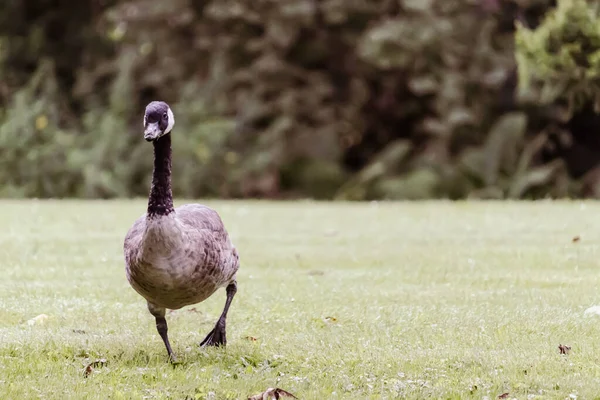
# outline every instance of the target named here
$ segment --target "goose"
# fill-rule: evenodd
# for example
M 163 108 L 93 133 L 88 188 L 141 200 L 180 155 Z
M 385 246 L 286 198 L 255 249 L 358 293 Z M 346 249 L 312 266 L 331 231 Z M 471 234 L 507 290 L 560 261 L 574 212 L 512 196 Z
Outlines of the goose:
M 173 310 L 204 301 L 220 288 L 225 287 L 226 299 L 224 308 L 214 327 L 199 346 L 226 346 L 226 320 L 228 311 L 237 290 L 236 274 L 239 267 L 239 255 L 229 236 L 219 215 L 215 210 L 201 204 L 185 204 L 174 208 L 171 186 L 171 134 L 175 122 L 173 113 L 169 105 L 162 101 L 152 101 L 146 107 L 143 121 L 145 141 L 152 142 L 154 149 L 154 164 L 151 188 L 148 200 L 147 212 L 136 220 L 126 234 L 123 245 L 127 280 L 133 289 L 146 300 L 149 313 L 155 317 L 157 331 L 165 345 L 169 360 L 177 360 L 172 350 L 168 336 L 168 325 L 165 317 L 167 308 Z

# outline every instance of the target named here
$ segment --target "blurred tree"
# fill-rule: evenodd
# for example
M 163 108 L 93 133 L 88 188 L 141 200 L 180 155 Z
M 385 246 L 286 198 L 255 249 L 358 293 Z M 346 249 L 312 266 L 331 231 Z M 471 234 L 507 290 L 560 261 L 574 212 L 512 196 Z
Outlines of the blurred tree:
M 558 0 L 557 7 L 549 11 L 541 24 L 533 30 L 522 23 L 518 23 L 515 39 L 517 44 L 516 53 L 519 69 L 519 86 L 518 97 L 525 103 L 548 108 L 554 122 L 551 126 L 549 138 L 545 151 L 545 159 L 565 159 L 571 178 L 582 178 L 580 190 L 582 195 L 591 195 L 596 196 L 600 147 L 600 138 L 594 132 L 600 129 L 600 90 L 600 27 L 599 2 L 595 0 Z
M 170 103 L 176 111 L 174 189 L 178 196 L 347 198 L 351 199 L 398 198 L 529 197 L 576 195 L 588 192 L 571 180 L 575 170 L 590 170 L 584 165 L 574 168 L 562 153 L 548 149 L 575 126 L 561 125 L 552 118 L 552 102 L 516 97 L 517 69 L 514 53 L 514 20 L 540 32 L 546 30 L 544 15 L 554 4 L 554 0 L 374 0 L 369 2 L 350 0 L 85 0 L 76 4 L 58 0 L 6 0 L 0 4 L 0 102 L 5 110 L 0 115 L 1 156 L 5 163 L 3 195 L 17 196 L 71 196 L 104 197 L 147 195 L 152 156 L 139 134 L 140 116 L 147 101 L 160 98 Z M 533 84 L 537 78 L 533 61 L 526 75 Z

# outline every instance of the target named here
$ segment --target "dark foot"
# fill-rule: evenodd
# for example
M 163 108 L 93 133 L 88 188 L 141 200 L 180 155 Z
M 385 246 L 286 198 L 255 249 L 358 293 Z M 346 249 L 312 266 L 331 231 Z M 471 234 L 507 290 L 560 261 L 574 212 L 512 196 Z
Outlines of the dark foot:
M 228 310 L 237 290 L 237 285 L 235 281 L 232 281 L 226 288 L 226 292 L 227 296 L 225 305 L 222 313 L 214 328 L 206 337 L 200 344 L 201 347 L 210 346 L 226 346 L 226 321 Z
M 180 364 L 180 363 L 177 358 L 174 354 L 170 354 L 168 357 L 169 362 L 174 365 L 176 365 Z
M 200 344 L 201 347 L 210 346 L 226 346 L 226 334 L 225 325 L 224 321 L 219 320 L 215 327 L 206 337 Z

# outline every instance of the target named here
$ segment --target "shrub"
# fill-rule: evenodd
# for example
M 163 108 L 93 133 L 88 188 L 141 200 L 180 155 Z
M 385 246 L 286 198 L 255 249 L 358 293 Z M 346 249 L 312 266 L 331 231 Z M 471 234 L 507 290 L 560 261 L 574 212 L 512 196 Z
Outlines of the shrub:
M 7 2 L 0 4 L 0 101 L 6 108 L 0 116 L 0 134 L 5 168 L 0 174 L 6 196 L 56 196 L 101 197 L 146 196 L 148 191 L 152 152 L 141 138 L 140 120 L 145 104 L 158 98 L 171 103 L 176 115 L 173 189 L 178 197 L 305 197 L 359 200 L 486 197 L 511 198 L 576 195 L 582 190 L 572 182 L 561 156 L 545 157 L 552 122 L 544 114 L 562 95 L 534 97 L 538 87 L 556 94 L 567 85 L 574 101 L 594 95 L 595 75 L 585 65 L 595 65 L 595 28 L 581 1 L 564 2 L 537 30 L 518 28 L 518 55 L 524 105 L 514 100 L 516 69 L 513 20 L 522 14 L 535 21 L 552 4 L 551 0 L 516 2 L 456 0 L 349 1 L 345 0 L 212 0 L 202 2 L 143 0 L 83 1 L 72 7 L 58 7 L 53 3 Z M 542 43 L 558 41 L 559 61 L 549 59 L 553 53 Z M 565 12 L 582 24 L 571 29 L 564 21 Z M 575 75 L 564 69 L 578 61 Z M 576 42 L 565 40 L 573 33 Z M 591 59 L 580 62 L 581 54 Z
M 519 70 L 519 94 L 524 100 L 537 103 L 563 105 L 561 117 L 564 122 L 572 118 L 574 113 L 584 108 L 587 104 L 592 103 L 596 112 L 600 112 L 600 16 L 598 12 L 599 3 L 595 1 L 577 0 L 558 0 L 558 6 L 549 12 L 540 26 L 535 29 L 530 29 L 517 22 L 516 41 L 516 54 Z

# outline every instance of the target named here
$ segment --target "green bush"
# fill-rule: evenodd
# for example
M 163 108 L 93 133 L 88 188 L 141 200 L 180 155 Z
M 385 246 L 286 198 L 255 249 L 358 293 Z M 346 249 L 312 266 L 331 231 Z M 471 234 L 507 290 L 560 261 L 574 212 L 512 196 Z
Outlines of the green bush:
M 61 196 L 73 195 L 83 180 L 81 172 L 76 164 L 79 137 L 74 132 L 62 129 L 60 125 L 61 114 L 60 109 L 60 100 L 51 62 L 46 60 L 41 62 L 39 68 L 28 83 L 16 92 L 0 117 L 0 148 L 2 153 L 0 171 L 0 195 L 12 197 Z
M 526 101 L 530 101 L 540 104 L 563 104 L 561 119 L 568 121 L 573 114 L 592 102 L 596 112 L 600 112 L 600 27 L 599 2 L 582 0 L 558 0 L 557 7 L 549 12 L 540 26 L 535 29 L 528 29 L 518 22 L 515 36 L 516 44 L 516 54 L 519 70 L 519 95 Z
M 583 102 L 597 96 L 592 65 L 597 65 L 594 14 L 579 1 L 565 1 L 535 31 L 520 27 L 516 38 L 523 105 L 511 93 L 516 68 L 513 18 L 518 14 L 541 16 L 552 0 L 513 2 L 457 0 L 348 1 L 344 0 L 210 0 L 205 2 L 114 0 L 99 2 L 88 0 L 71 7 L 54 7 L 49 3 L 5 2 L 0 5 L 0 140 L 3 153 L 0 196 L 104 197 L 147 196 L 152 165 L 152 148 L 141 139 L 141 117 L 146 103 L 159 98 L 170 103 L 175 112 L 173 190 L 180 197 L 305 197 L 354 200 L 488 197 L 513 198 L 578 195 L 581 189 L 571 178 L 563 160 L 542 157 L 549 143 L 544 112 L 563 97 Z M 545 42 L 558 43 L 558 60 L 552 50 Z M 564 21 L 568 17 L 580 22 L 572 29 Z M 590 59 L 572 69 L 573 62 L 579 62 L 583 53 Z M 540 87 L 543 98 L 534 97 Z

